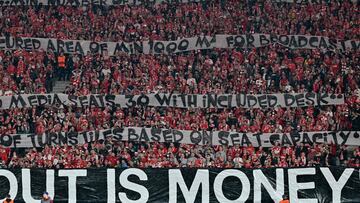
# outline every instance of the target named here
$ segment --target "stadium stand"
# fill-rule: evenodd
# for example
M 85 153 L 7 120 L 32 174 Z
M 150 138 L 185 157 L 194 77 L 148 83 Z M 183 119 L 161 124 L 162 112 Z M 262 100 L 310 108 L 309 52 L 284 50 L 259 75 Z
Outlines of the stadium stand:
M 271 94 L 314 93 L 341 94 L 345 96 L 344 104 L 295 107 L 253 108 L 184 108 L 152 106 L 123 108 L 119 107 L 74 106 L 62 104 L 19 108 L 0 108 L 0 135 L 33 134 L 38 137 L 53 133 L 80 133 L 118 128 L 137 127 L 200 131 L 222 131 L 244 133 L 283 133 L 360 131 L 360 61 L 359 49 L 334 50 L 324 49 L 294 49 L 276 44 L 261 47 L 224 49 L 219 48 L 198 50 L 170 54 L 120 53 L 114 55 L 94 53 L 61 53 L 42 50 L 0 49 L 0 97 L 10 97 L 22 94 L 51 94 L 55 83 L 70 81 L 70 85 L 65 89 L 64 94 L 78 97 L 91 94 L 114 95 L 131 95 L 173 93 L 180 94 Z M 4 37 L 14 37 L 50 38 L 66 40 L 89 40 L 97 42 L 114 42 L 169 41 L 198 36 L 262 34 L 321 36 L 339 40 L 360 40 L 360 16 L 358 3 L 350 1 L 296 4 L 286 2 L 226 0 L 189 3 L 164 3 L 152 5 L 92 6 L 87 7 L 67 6 L 0 6 L 0 35 Z M 360 168 L 360 146 L 334 143 L 298 143 L 283 145 L 276 141 L 272 147 L 234 145 L 230 146 L 177 143 L 120 141 L 106 139 L 72 145 L 49 145 L 33 148 L 0 147 L 1 168 L 13 169 L 26 168 L 61 169 L 104 168 L 238 168 L 251 169 L 343 166 L 342 167 Z

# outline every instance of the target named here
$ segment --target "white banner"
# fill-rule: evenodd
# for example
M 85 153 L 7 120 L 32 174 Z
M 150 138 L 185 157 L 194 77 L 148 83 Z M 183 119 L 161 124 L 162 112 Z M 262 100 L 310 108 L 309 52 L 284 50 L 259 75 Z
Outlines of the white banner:
M 5 134 L 0 136 L 0 144 L 6 147 L 23 148 L 42 147 L 46 145 L 58 145 L 62 146 L 66 144 L 72 146 L 98 140 L 105 140 L 110 139 L 116 141 L 152 142 L 162 142 L 207 145 L 227 145 L 232 146 L 234 145 L 247 146 L 251 145 L 255 147 L 261 146 L 266 147 L 273 147 L 277 142 L 282 146 L 287 145 L 291 146 L 297 143 L 302 143 L 306 144 L 321 143 L 344 145 L 360 146 L 360 133 L 356 131 L 346 131 L 310 132 L 288 133 L 244 133 L 224 131 L 196 131 L 153 128 L 130 127 L 126 127 L 122 129 L 117 128 L 95 131 L 82 132 L 52 133 L 42 135 L 28 134 L 17 134 L 7 135 Z
M 21 6 L 19 5 L 28 6 L 36 6 L 40 4 L 42 5 L 57 6 L 87 6 L 91 5 L 108 6 L 132 5 L 151 4 L 149 5 L 164 3 L 182 3 L 199 2 L 202 0 L 0 0 L 0 6 L 8 5 L 11 6 Z
M 153 106 L 154 107 L 166 107 L 189 108 L 266 108 L 281 107 L 301 107 L 310 106 L 339 105 L 344 104 L 344 94 L 312 93 L 290 93 L 288 94 L 260 94 L 256 95 L 242 94 L 196 95 L 198 94 L 163 94 L 129 95 L 92 95 L 80 96 L 61 94 L 23 94 L 11 96 L 0 96 L 0 109 L 23 108 L 37 106 L 58 105 L 84 107 L 90 106 L 99 107 L 117 107 L 121 108 Z
M 125 42 L 99 42 L 76 40 L 67 40 L 40 38 L 14 37 L 0 37 L 0 49 L 11 50 L 19 49 L 32 50 L 44 50 L 44 51 L 85 54 L 91 53 L 106 54 L 113 56 L 124 52 L 130 54 L 136 54 L 140 53 L 149 54 L 170 54 L 189 51 L 198 50 L 218 48 L 249 48 L 260 47 L 277 44 L 293 49 L 312 49 L 335 50 L 347 50 L 360 51 L 360 41 L 352 40 L 341 40 L 318 36 L 292 35 L 249 34 L 247 35 L 216 35 L 212 37 L 207 36 L 203 36 L 179 39 L 175 41 L 147 41 L 127 43 Z

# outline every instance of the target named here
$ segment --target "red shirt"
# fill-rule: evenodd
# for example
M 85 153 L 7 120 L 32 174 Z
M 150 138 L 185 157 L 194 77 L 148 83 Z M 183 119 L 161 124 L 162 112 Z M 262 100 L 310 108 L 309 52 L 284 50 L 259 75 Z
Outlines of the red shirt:
M 109 162 L 111 166 L 115 167 L 117 164 L 117 158 L 114 156 L 108 156 L 107 159 L 108 163 Z
M 5 161 L 6 163 L 8 160 L 8 154 L 5 149 L 3 152 L 1 149 L 0 156 L 1 160 Z

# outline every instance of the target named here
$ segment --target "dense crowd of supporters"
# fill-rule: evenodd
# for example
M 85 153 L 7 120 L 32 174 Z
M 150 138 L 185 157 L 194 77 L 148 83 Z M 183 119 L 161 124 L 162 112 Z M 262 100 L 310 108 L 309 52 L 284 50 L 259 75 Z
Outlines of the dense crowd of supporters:
M 116 56 L 98 55 L 66 55 L 65 69 L 59 69 L 58 53 L 47 53 L 40 51 L 0 51 L 0 95 L 22 93 L 40 93 L 51 92 L 54 80 L 58 78 L 71 80 L 71 86 L 66 93 L 81 95 L 90 93 L 117 94 L 134 94 L 154 92 L 209 93 L 228 93 L 239 92 L 252 93 L 299 92 L 305 91 L 343 93 L 353 93 L 358 89 L 359 73 L 359 52 L 355 50 L 339 51 L 309 50 L 293 50 L 275 45 L 254 49 L 194 51 L 183 54 L 171 55 L 120 55 Z M 358 3 L 350 1 L 313 4 L 278 3 L 271 1 L 252 1 L 240 2 L 229 0 L 227 1 L 206 1 L 202 3 L 167 4 L 107 7 L 46 7 L 4 6 L 0 8 L 0 35 L 5 36 L 21 36 L 102 41 L 116 41 L 171 40 L 202 35 L 260 33 L 313 35 L 326 36 L 338 39 L 360 39 Z
M 350 148 L 343 146 L 315 144 L 312 146 L 301 144 L 294 146 L 275 146 L 271 148 L 267 148 L 248 146 L 249 147 L 231 146 L 206 146 L 166 143 L 168 144 L 154 143 L 133 143 L 125 142 L 115 143 L 110 140 L 103 142 L 97 142 L 75 146 L 53 146 L 51 147 L 47 146 L 40 150 L 33 148 L 19 154 L 13 152 L 10 158 L 8 156 L 9 150 L 3 149 L 0 150 L 0 156 L 2 160 L 2 167 L 17 168 L 79 168 L 102 167 L 113 167 L 126 168 L 130 167 L 151 168 L 175 167 L 218 168 L 252 168 L 291 167 L 320 166 L 339 166 L 360 167 L 360 147 L 354 148 Z
M 109 94 L 132 94 L 164 92 L 169 93 L 212 94 L 231 93 L 264 94 L 269 93 L 310 92 L 345 93 L 345 105 L 291 108 L 247 109 L 187 109 L 165 108 L 140 108 L 120 109 L 89 107 L 91 108 L 79 108 L 63 106 L 46 107 L 0 110 L 1 133 L 36 133 L 40 134 L 52 131 L 82 131 L 107 128 L 118 126 L 147 126 L 166 127 L 179 129 L 226 130 L 235 130 L 243 132 L 288 132 L 293 128 L 302 131 L 346 130 L 359 129 L 359 83 L 360 79 L 359 70 L 359 53 L 335 53 L 329 52 L 323 53 L 316 50 L 288 50 L 281 47 L 267 47 L 253 50 L 248 53 L 241 51 L 208 51 L 183 55 L 165 56 L 142 55 L 134 56 L 123 55 L 115 58 L 110 58 L 86 56 L 79 61 L 75 55 L 73 65 L 74 69 L 71 78 L 71 84 L 64 92 L 68 94 L 85 95 L 92 93 Z M 15 51 L 13 56 L 3 58 L 3 69 L 0 73 L 0 82 L 4 96 L 20 93 L 46 93 L 51 86 L 51 79 L 56 61 L 50 54 L 29 53 L 25 51 Z M 15 55 L 22 52 L 25 60 Z M 39 58 L 40 63 L 32 62 Z
M 321 52 L 317 50 L 297 50 L 293 51 L 282 47 L 274 46 L 245 51 L 225 50 L 204 51 L 179 55 L 161 55 L 157 56 L 149 55 L 125 55 L 110 59 L 97 56 L 89 56 L 83 60 L 76 58 L 73 66 L 68 68 L 75 73 L 71 78 L 72 83 L 67 93 L 82 95 L 91 93 L 132 94 L 159 92 L 175 92 L 188 94 L 225 93 L 248 93 L 252 94 L 288 92 L 307 92 L 348 93 L 352 95 L 359 87 L 358 83 L 359 79 L 359 53 L 350 51 L 345 53 Z
M 65 68 L 59 68 L 58 53 L 24 50 L 0 50 L 0 96 L 24 93 L 47 93 L 52 92 L 54 82 L 59 79 L 71 81 L 64 93 L 76 95 L 101 94 L 179 93 L 190 94 L 200 94 L 243 93 L 252 94 L 314 92 L 340 93 L 345 95 L 345 105 L 289 108 L 245 109 L 187 109 L 155 107 L 121 109 L 92 107 L 82 108 L 58 105 L 54 106 L 0 110 L 0 134 L 33 133 L 39 135 L 52 132 L 79 132 L 129 126 L 168 128 L 183 130 L 216 130 L 269 133 L 274 132 L 360 130 L 360 58 L 359 51 L 349 50 L 293 50 L 277 45 L 253 49 L 219 49 L 196 51 L 169 55 L 119 54 L 115 56 L 66 54 Z M 0 7 L 0 35 L 105 41 L 173 40 L 201 35 L 259 33 L 293 34 L 326 36 L 339 39 L 359 39 L 359 5 L 350 1 L 300 5 L 267 1 L 244 1 L 229 0 L 222 4 L 216 1 L 209 1 L 205 3 L 167 4 L 148 6 L 92 7 L 87 9 L 76 7 Z M 0 157 L 3 167 L 32 167 L 61 168 L 110 167 L 240 167 L 250 168 L 342 165 L 359 167 L 359 148 L 347 148 L 343 146 L 323 145 L 286 147 L 278 146 L 268 149 L 235 146 L 231 147 L 219 146 L 209 147 L 186 145 L 177 146 L 157 143 L 104 143 L 98 142 L 74 147 L 47 147 L 43 149 L 21 150 L 0 149 Z
M 344 93 L 351 96 L 355 95 L 359 88 L 359 51 L 338 52 L 314 50 L 292 50 L 279 46 L 270 46 L 251 50 L 212 50 L 173 55 L 121 55 L 113 57 L 94 55 L 80 56 L 82 55 L 67 56 L 65 66 L 61 71 L 61 79 L 70 79 L 71 84 L 65 93 L 79 95 L 84 95 L 92 93 L 111 94 L 133 94 L 163 92 L 191 93 L 195 94 L 218 93 L 247 93 L 252 94 L 290 92 L 311 92 Z M 60 74 L 55 54 L 35 51 L 18 51 L 11 52 L 0 51 L 0 95 L 9 95 L 21 93 L 42 93 L 51 92 L 54 81 Z
M 274 1 L 245 1 L 229 0 L 221 1 L 217 0 L 211 1 L 207 0 L 202 3 L 183 3 L 159 4 L 152 6 L 141 5 L 137 6 L 121 6 L 117 7 L 99 6 L 85 8 L 81 7 L 47 7 L 41 6 L 28 9 L 21 7 L 1 7 L 0 33 L 5 35 L 50 38 L 91 40 L 98 41 L 133 41 L 150 39 L 155 40 L 173 40 L 184 37 L 191 37 L 199 35 L 259 33 L 288 34 L 315 35 L 343 39 L 359 39 L 359 22 L 360 16 L 357 1 L 332 1 L 313 4 L 305 4 L 281 3 Z
M 187 109 L 155 107 L 119 109 L 99 108 L 95 107 L 91 108 L 51 107 L 39 107 L 4 110 L 0 110 L 0 122 L 1 126 L 0 130 L 0 134 L 35 133 L 40 136 L 45 133 L 60 132 L 81 132 L 93 130 L 109 129 L 115 127 L 145 127 L 168 128 L 184 130 L 232 131 L 258 133 L 258 132 L 267 133 L 291 132 L 293 130 L 309 132 L 322 131 L 359 130 L 359 108 L 350 112 L 346 105 L 337 105 L 339 106 L 285 108 L 253 109 L 242 109 L 238 108 L 230 109 Z

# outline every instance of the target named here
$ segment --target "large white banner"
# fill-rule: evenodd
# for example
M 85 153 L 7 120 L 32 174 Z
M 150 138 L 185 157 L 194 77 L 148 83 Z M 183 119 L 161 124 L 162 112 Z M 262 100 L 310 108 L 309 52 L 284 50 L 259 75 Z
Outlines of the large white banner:
M 260 47 L 277 44 L 293 49 L 312 49 L 335 50 L 348 50 L 359 51 L 360 47 L 360 41 L 352 40 L 341 40 L 318 36 L 292 35 L 249 34 L 245 35 L 216 35 L 212 37 L 208 36 L 203 36 L 179 39 L 175 41 L 147 41 L 127 43 L 125 42 L 98 42 L 78 40 L 66 40 L 41 38 L 11 37 L 0 37 L 0 49 L 11 50 L 19 49 L 32 50 L 44 50 L 44 51 L 85 54 L 92 53 L 106 54 L 113 56 L 119 53 L 138 54 L 138 53 L 151 54 L 170 54 L 189 51 L 198 50 L 218 48 L 249 48 Z
M 153 94 L 131 95 L 92 95 L 80 96 L 61 94 L 23 94 L 11 96 L 0 96 L 0 109 L 23 108 L 37 106 L 58 105 L 84 107 L 90 106 L 99 107 L 117 107 L 121 108 L 153 106 L 154 107 L 166 107 L 189 108 L 230 108 L 234 107 L 239 108 L 262 108 L 285 107 L 301 107 L 310 106 L 339 105 L 344 104 L 344 94 L 312 93 L 287 93 L 285 94 L 259 94 L 255 95 L 243 94 L 223 94 L 215 95 L 209 94 L 205 95 L 191 94 Z
M 340 166 L 320 167 L 293 167 L 249 168 L 245 167 L 239 168 L 220 168 L 216 165 L 211 167 L 204 164 L 194 167 L 172 168 L 167 165 L 163 166 L 161 160 L 150 167 L 137 166 L 128 168 L 123 166 L 89 167 L 78 166 L 75 161 L 60 169 L 46 169 L 36 167 L 32 169 L 19 167 L 7 169 L 0 169 L 1 182 L 0 193 L 0 198 L 5 198 L 7 193 L 18 203 L 42 203 L 43 191 L 47 191 L 52 200 L 56 203 L 172 203 L 274 203 L 281 202 L 283 195 L 287 194 L 291 203 L 360 203 L 360 172 L 358 168 Z
M 202 0 L 0 0 L 0 6 L 5 5 L 14 6 L 18 6 L 22 5 L 27 6 L 33 6 L 41 4 L 41 5 L 58 6 L 87 6 L 91 5 L 110 6 L 131 5 L 151 4 L 149 5 L 164 3 L 182 3 L 199 2 Z
M 50 133 L 42 135 L 28 134 L 16 134 L 8 135 L 4 134 L 0 136 L 0 144 L 6 147 L 23 148 L 42 147 L 46 145 L 58 145 L 62 146 L 66 144 L 72 146 L 98 140 L 129 141 L 140 142 L 162 142 L 205 145 L 227 145 L 232 146 L 234 145 L 247 146 L 251 145 L 255 147 L 261 146 L 266 147 L 271 147 L 278 143 L 282 146 L 288 145 L 291 146 L 297 143 L 311 144 L 315 143 L 319 144 L 322 143 L 342 145 L 347 145 L 360 146 L 360 133 L 356 131 L 336 131 L 314 132 L 284 133 L 244 133 L 225 131 L 196 131 L 155 128 L 129 127 L 124 128 L 117 128 L 95 131 L 58 133 Z

